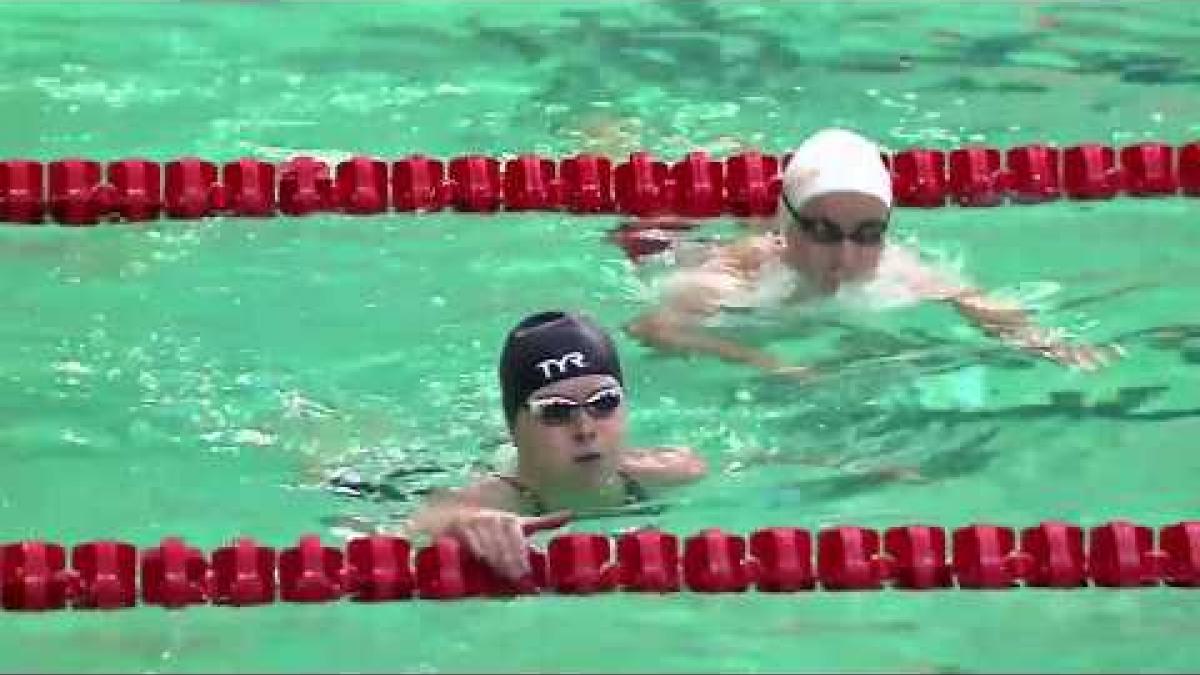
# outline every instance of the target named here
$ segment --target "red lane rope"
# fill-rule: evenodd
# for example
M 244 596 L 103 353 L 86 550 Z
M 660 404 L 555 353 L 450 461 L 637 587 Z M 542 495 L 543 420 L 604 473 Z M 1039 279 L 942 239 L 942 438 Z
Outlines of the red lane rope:
M 505 159 L 476 155 L 459 156 L 446 161 L 418 154 L 391 161 L 360 155 L 331 166 L 317 158 L 298 156 L 278 165 L 249 157 L 221 165 L 191 156 L 162 164 L 137 157 L 108 162 L 75 158 L 43 162 L 18 159 L 0 160 L 0 222 L 37 224 L 49 219 L 65 225 L 86 226 L 107 220 L 146 221 L 160 218 L 193 219 L 216 215 L 258 217 L 335 212 L 361 215 L 453 209 L 464 212 L 532 211 L 702 218 L 721 216 L 771 216 L 777 207 L 780 170 L 789 158 L 749 151 L 718 160 L 699 150 L 671 164 L 644 152 L 634 152 L 621 164 L 600 155 L 581 154 L 556 160 L 528 153 Z M 979 145 L 944 151 L 919 147 L 884 156 L 894 175 L 895 204 L 902 207 L 994 206 L 1006 203 L 1037 203 L 1059 199 L 1092 200 L 1118 197 L 1200 196 L 1200 141 L 1177 147 L 1155 141 L 1115 148 L 1094 143 L 1061 148 L 1040 143 L 1003 150 Z
M 529 549 L 530 576 L 517 582 L 503 581 L 452 538 L 442 537 L 418 549 L 402 537 L 374 536 L 351 540 L 343 549 L 325 546 L 315 534 L 301 537 L 295 545 L 278 552 L 247 537 L 207 554 L 176 538 L 165 538 L 158 546 L 139 551 L 130 543 L 104 540 L 78 544 L 68 553 L 61 544 L 30 540 L 0 546 L 0 603 L 7 610 L 45 610 L 73 608 L 118 609 L 141 603 L 175 608 L 208 603 L 243 607 L 274 602 L 391 601 L 415 598 L 444 600 L 546 593 L 582 595 L 616 591 L 662 593 L 687 591 L 703 593 L 833 591 L 899 589 L 1007 589 L 1021 586 L 1069 589 L 1096 586 L 1126 588 L 1155 586 L 1200 587 L 1200 521 L 1184 521 L 1154 529 L 1118 519 L 1089 529 L 1063 522 L 1046 522 L 1017 531 L 1009 527 L 975 524 L 952 530 L 923 525 L 896 526 L 883 532 L 855 526 L 826 528 L 814 535 L 802 528 L 776 527 L 758 530 L 745 537 L 712 528 L 684 538 L 652 528 L 610 536 L 575 532 L 550 539 L 545 551 Z

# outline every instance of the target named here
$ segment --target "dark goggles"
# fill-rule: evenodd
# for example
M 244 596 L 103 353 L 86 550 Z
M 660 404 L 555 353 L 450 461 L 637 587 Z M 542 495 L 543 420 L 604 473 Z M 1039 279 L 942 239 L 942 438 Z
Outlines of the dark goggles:
M 793 224 L 797 227 L 816 243 L 825 244 L 840 244 L 847 239 L 859 245 L 870 246 L 881 245 L 887 226 L 887 221 L 873 220 L 864 221 L 852 232 L 844 232 L 839 225 L 827 219 L 801 216 L 790 203 L 785 192 L 780 197 L 793 220 Z

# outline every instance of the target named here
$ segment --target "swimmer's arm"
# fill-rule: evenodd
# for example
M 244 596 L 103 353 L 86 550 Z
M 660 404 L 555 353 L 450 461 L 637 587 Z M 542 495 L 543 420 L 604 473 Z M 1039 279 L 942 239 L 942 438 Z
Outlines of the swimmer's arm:
M 894 244 L 892 249 L 901 265 L 902 276 L 910 287 L 922 298 L 948 303 L 964 318 L 990 336 L 1009 342 L 1018 343 L 1038 330 L 1028 311 L 1016 303 L 989 295 L 980 288 L 975 287 L 954 275 L 921 262 L 915 253 Z
M 631 450 L 627 451 L 621 461 L 621 470 L 642 485 L 648 487 L 667 487 L 692 483 L 705 477 L 708 473 L 708 465 L 705 459 L 689 447 L 661 447 Z
M 1016 303 L 989 296 L 979 289 L 973 288 L 964 288 L 946 298 L 959 314 L 988 334 L 1001 339 L 1015 337 L 1022 331 L 1026 331 L 1035 326 L 1028 311 Z
M 668 283 L 669 291 L 663 303 L 626 324 L 625 331 L 645 346 L 668 351 L 713 355 L 729 362 L 746 364 L 770 371 L 784 369 L 786 365 L 768 352 L 705 333 L 700 324 L 706 319 L 717 315 L 730 294 L 741 291 L 747 282 L 745 269 L 754 264 L 738 246 L 730 246 L 700 268 L 680 271 Z
M 1015 302 L 987 295 L 984 291 L 974 288 L 964 288 L 946 299 L 965 318 L 989 336 L 1030 352 L 1041 354 L 1059 344 L 1062 338 L 1053 330 L 1039 325 L 1034 321 L 1032 313 Z
M 667 308 L 647 312 L 626 325 L 626 330 L 629 335 L 648 347 L 684 353 L 696 353 L 713 355 L 725 361 L 750 365 L 769 371 L 783 370 L 787 365 L 768 352 L 729 340 L 706 334 L 692 321 Z
M 504 511 L 519 515 L 521 508 L 520 499 L 510 485 L 495 478 L 486 478 L 464 488 L 437 493 L 402 526 L 402 533 L 408 536 L 435 538 L 461 522 L 465 517 L 484 511 Z
M 1013 302 L 989 296 L 979 289 L 966 288 L 946 298 L 959 313 L 988 335 L 1033 355 L 1048 359 L 1063 365 L 1088 370 L 1094 370 L 1106 365 L 1122 353 L 1119 349 L 1069 343 L 1061 331 L 1038 325 L 1028 310 Z

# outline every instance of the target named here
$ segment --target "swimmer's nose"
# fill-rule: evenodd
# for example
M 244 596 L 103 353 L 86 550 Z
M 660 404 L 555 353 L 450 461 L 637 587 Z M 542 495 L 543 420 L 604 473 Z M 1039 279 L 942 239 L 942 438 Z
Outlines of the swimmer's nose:
M 847 259 L 857 253 L 858 249 L 858 244 L 849 239 L 844 239 L 840 245 L 840 253 L 843 259 Z
M 839 263 L 842 268 L 848 268 L 852 266 L 858 253 L 858 245 L 850 240 L 845 240 L 840 244 L 838 252 Z
M 572 417 L 571 428 L 573 437 L 576 442 L 582 444 L 590 443 L 596 437 L 596 424 L 589 414 L 578 410 Z

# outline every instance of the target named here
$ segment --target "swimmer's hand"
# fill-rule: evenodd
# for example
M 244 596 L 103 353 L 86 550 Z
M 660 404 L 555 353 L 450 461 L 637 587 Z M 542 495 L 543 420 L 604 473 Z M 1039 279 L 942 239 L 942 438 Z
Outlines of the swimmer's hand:
M 704 478 L 708 472 L 708 464 L 704 457 L 691 448 L 685 447 L 659 447 L 626 451 L 620 462 L 620 468 L 626 475 L 635 479 L 643 486 L 669 486 L 687 484 Z
M 1119 346 L 1098 346 L 1071 343 L 1066 338 L 1065 331 L 1042 327 L 1034 324 L 1028 312 L 1013 302 L 985 296 L 977 290 L 969 290 L 950 298 L 958 310 L 986 332 L 1008 344 L 1029 353 L 1055 362 L 1068 367 L 1086 371 L 1096 371 L 1125 354 Z
M 1009 341 L 1026 352 L 1036 355 L 1067 367 L 1089 372 L 1097 371 L 1125 355 L 1124 349 L 1117 345 L 1109 345 L 1101 346 L 1071 343 L 1050 331 L 1030 328 L 1012 336 Z
M 561 527 L 571 520 L 572 513 L 564 511 L 536 517 L 523 517 L 510 512 L 492 509 L 473 509 L 459 514 L 446 530 L 446 534 L 453 536 L 466 545 L 471 552 L 501 576 L 515 582 L 528 577 L 532 571 L 529 564 L 527 536 L 539 531 Z
M 810 381 L 818 377 L 819 372 L 816 368 L 809 366 L 787 365 L 777 365 L 768 369 L 769 374 L 773 376 L 801 381 Z
M 769 377 L 804 382 L 812 381 L 819 377 L 821 371 L 816 367 L 791 364 L 765 352 L 756 353 L 751 363 L 759 368 Z

